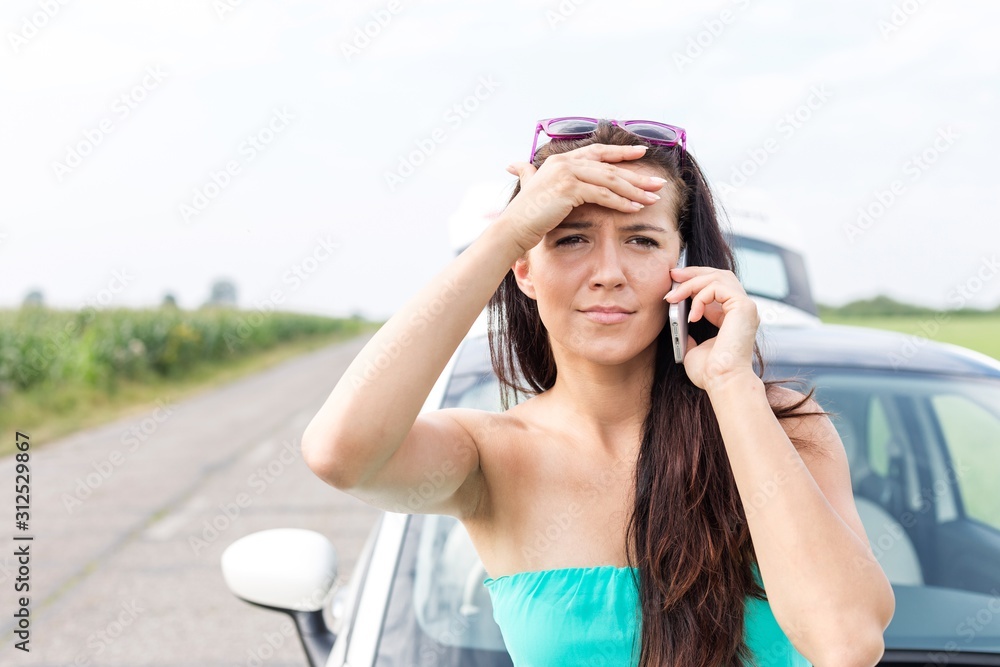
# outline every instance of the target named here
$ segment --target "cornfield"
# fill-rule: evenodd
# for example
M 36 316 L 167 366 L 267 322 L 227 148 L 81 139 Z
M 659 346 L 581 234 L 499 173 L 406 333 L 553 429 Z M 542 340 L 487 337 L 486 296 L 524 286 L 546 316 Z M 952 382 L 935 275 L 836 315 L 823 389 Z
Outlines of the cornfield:
M 187 311 L 169 307 L 139 310 L 125 309 L 62 311 L 39 307 L 26 307 L 16 310 L 0 310 L 0 399 L 9 392 L 23 392 L 40 386 L 71 383 L 113 391 L 121 379 L 141 380 L 156 376 L 180 376 L 198 362 L 236 358 L 305 336 L 341 332 L 347 335 L 357 332 L 365 322 L 359 318 L 339 319 L 283 312 L 242 311 L 230 308 L 216 307 Z

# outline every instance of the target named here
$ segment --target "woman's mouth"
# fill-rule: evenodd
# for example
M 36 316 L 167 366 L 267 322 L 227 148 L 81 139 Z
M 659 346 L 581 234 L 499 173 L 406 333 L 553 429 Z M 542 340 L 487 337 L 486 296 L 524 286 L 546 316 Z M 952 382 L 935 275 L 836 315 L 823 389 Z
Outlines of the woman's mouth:
M 635 313 L 621 312 L 612 312 L 592 310 L 590 311 L 580 311 L 586 316 L 594 322 L 605 324 L 613 324 L 623 322 Z

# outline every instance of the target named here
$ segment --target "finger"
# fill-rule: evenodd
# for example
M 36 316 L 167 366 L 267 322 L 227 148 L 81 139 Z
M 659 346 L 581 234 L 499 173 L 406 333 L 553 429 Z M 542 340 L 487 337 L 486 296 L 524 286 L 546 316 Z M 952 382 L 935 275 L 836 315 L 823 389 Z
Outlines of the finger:
M 684 287 L 684 294 L 689 295 L 712 281 L 717 280 L 729 285 L 734 289 L 745 291 L 741 282 L 732 272 L 712 267 L 690 266 L 682 268 L 675 267 L 670 269 L 670 277 L 678 283 L 677 293 L 681 294 L 680 288 Z
M 664 196 L 663 193 L 656 193 L 656 191 L 661 189 L 668 181 L 661 176 L 648 175 L 607 163 L 601 163 L 607 168 L 608 166 L 613 167 L 615 175 L 631 184 L 637 189 L 637 193 L 645 195 L 655 193 L 659 196 Z M 657 197 L 651 197 L 654 202 Z
M 718 280 L 714 280 L 696 292 L 692 297 L 692 302 L 690 310 L 691 314 L 690 321 L 695 321 L 703 315 L 707 306 L 715 303 L 719 303 L 719 308 L 724 311 L 724 305 L 733 299 L 739 296 L 745 296 L 745 293 L 741 290 L 737 292 L 728 285 Z
M 626 212 L 634 212 L 651 203 L 645 196 L 637 196 L 641 201 L 631 199 L 629 195 L 635 192 L 645 192 L 636 188 L 627 181 L 614 175 L 609 169 L 610 165 L 602 165 L 594 162 L 578 161 L 567 165 L 567 168 L 578 183 L 576 194 L 579 200 L 573 206 L 578 206 L 584 203 L 593 203 L 603 207 Z
M 716 279 L 716 275 L 710 272 L 699 276 L 686 277 L 680 271 L 684 270 L 671 269 L 670 274 L 672 278 L 676 283 L 667 294 L 664 299 L 670 302 L 677 302 L 693 295 Z
M 625 146 L 594 143 L 569 151 L 564 154 L 574 154 L 583 155 L 590 158 L 608 162 L 617 162 L 625 160 L 637 159 L 645 154 L 648 146 L 640 144 Z
M 579 180 L 602 186 L 623 197 L 630 201 L 635 201 L 645 205 L 651 205 L 659 199 L 660 195 L 643 189 L 643 185 L 651 186 L 653 182 L 646 176 L 627 169 L 623 169 L 611 164 L 588 161 L 578 168 L 572 169 Z
M 695 322 L 700 319 L 705 318 L 714 325 L 718 326 L 724 316 L 725 311 L 721 304 L 714 300 L 706 304 L 702 301 L 698 301 L 697 313 L 693 298 L 692 306 L 689 312 L 689 322 Z
M 657 191 L 663 187 L 667 180 L 661 176 L 652 176 L 641 174 L 629 169 L 617 169 L 618 173 L 638 188 L 650 191 Z M 633 159 L 643 156 L 648 148 L 644 145 L 622 146 L 599 144 L 591 144 L 576 150 L 591 149 L 598 147 L 612 149 L 635 149 L 633 154 L 626 152 L 622 159 Z M 607 154 L 597 150 L 595 155 L 585 154 L 580 157 L 606 164 L 610 164 L 621 160 L 608 158 Z M 655 201 L 656 197 L 649 200 Z
M 522 187 L 533 174 L 537 172 L 537 168 L 526 162 L 514 162 L 507 166 L 506 170 L 519 178 Z
M 720 300 L 724 301 L 728 298 L 721 295 L 720 290 L 721 286 L 716 283 L 712 283 L 701 290 L 692 297 L 692 301 L 689 313 L 689 323 L 697 322 L 705 314 L 706 306 Z
M 716 267 L 706 266 L 691 265 L 681 268 L 677 267 L 671 268 L 672 275 L 676 274 L 679 280 L 685 280 L 697 276 L 702 276 L 715 273 L 722 279 L 733 280 L 737 283 L 740 282 L 737 276 L 731 271 Z

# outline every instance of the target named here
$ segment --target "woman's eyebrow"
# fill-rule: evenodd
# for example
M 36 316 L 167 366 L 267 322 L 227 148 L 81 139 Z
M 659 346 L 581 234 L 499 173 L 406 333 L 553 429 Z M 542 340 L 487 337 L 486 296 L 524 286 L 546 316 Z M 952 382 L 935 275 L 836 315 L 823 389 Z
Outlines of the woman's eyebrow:
M 622 232 L 631 232 L 652 231 L 664 233 L 669 233 L 667 229 L 646 223 L 634 223 L 636 224 L 625 225 L 619 228 Z M 591 229 L 596 225 L 589 221 L 569 221 L 561 223 L 554 228 L 555 230 L 562 229 Z

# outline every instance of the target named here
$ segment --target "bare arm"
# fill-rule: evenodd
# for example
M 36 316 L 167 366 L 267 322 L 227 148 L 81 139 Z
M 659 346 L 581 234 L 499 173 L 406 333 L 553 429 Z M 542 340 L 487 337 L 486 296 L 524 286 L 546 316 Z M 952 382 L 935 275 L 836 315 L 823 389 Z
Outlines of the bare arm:
M 311 469 L 326 482 L 373 505 L 397 511 L 450 514 L 461 517 L 474 511 L 482 490 L 478 444 L 495 422 L 488 421 L 486 411 L 449 409 L 419 414 L 437 378 L 515 261 L 533 247 L 575 207 L 587 201 L 629 212 L 637 210 L 634 200 L 654 201 L 648 190 L 658 189 L 664 183 L 626 169 L 616 169 L 612 163 L 641 156 L 643 148 L 592 144 L 548 158 L 540 169 L 519 162 L 521 190 L 487 230 L 377 331 L 348 368 L 302 436 L 303 455 Z
M 474 440 L 468 429 L 472 410 L 445 410 L 419 415 L 435 381 L 523 249 L 516 233 L 502 215 L 476 240 L 383 325 L 352 362 L 302 436 L 303 455 L 311 469 L 326 482 L 345 491 L 358 487 L 358 497 L 383 507 L 405 501 L 410 487 L 417 487 L 430 476 L 436 497 L 450 496 L 479 464 Z M 360 488 L 396 454 L 392 471 L 374 483 L 365 495 Z M 458 509 L 435 506 L 435 498 L 424 498 L 423 511 Z M 396 497 L 385 496 L 394 488 L 399 490 Z M 409 447 L 400 447 L 409 436 Z
M 847 456 L 837 431 L 827 416 L 798 415 L 779 421 L 772 410 L 765 384 L 752 367 L 752 351 L 760 321 L 757 309 L 732 271 L 709 267 L 691 266 L 670 271 L 682 284 L 668 293 L 668 301 L 676 302 L 692 294 L 691 322 L 704 318 L 720 329 L 718 334 L 698 344 L 691 336 L 684 363 L 689 379 L 706 392 L 714 410 L 740 498 L 745 506 L 747 523 L 764 587 L 775 618 L 796 649 L 817 667 L 869 667 L 879 662 L 884 651 L 883 633 L 894 613 L 895 601 L 892 587 L 871 549 L 854 501 Z M 782 402 L 801 399 L 798 391 L 775 388 L 771 393 Z M 791 439 L 810 441 L 814 447 L 803 457 Z M 821 406 L 809 400 L 800 412 L 813 412 Z
M 893 589 L 872 551 L 854 502 L 846 453 L 833 423 L 825 416 L 796 417 L 779 422 L 771 410 L 763 381 L 749 372 L 718 384 L 709 392 L 740 495 L 747 507 L 746 514 L 762 578 L 775 618 L 798 650 L 815 665 L 844 667 L 876 665 L 884 652 L 883 633 L 894 613 L 895 601 Z M 789 434 L 814 441 L 820 449 L 805 460 L 790 441 Z M 802 397 L 797 391 L 780 389 L 783 401 Z M 819 410 L 821 406 L 810 400 L 801 411 Z

